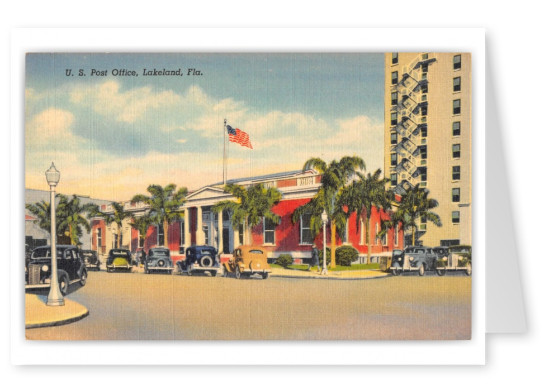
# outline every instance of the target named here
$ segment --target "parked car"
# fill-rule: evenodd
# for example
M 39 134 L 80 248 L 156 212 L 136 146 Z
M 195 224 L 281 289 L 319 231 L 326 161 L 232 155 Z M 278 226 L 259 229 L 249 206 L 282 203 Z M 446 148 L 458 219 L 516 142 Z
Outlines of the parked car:
M 234 250 L 232 258 L 227 262 L 223 263 L 223 272 L 224 276 L 228 276 L 232 273 L 239 280 L 243 275 L 251 276 L 255 274 L 261 275 L 263 279 L 268 279 L 271 268 L 268 262 L 266 249 L 260 246 L 240 246 Z
M 63 295 L 67 294 L 70 285 L 78 282 L 82 286 L 86 285 L 87 277 L 87 271 L 84 263 L 80 256 L 79 250 L 76 246 L 68 245 L 60 245 L 56 247 L 57 276 L 60 290 Z M 51 278 L 51 246 L 41 246 L 34 249 L 31 254 L 29 262 L 25 270 L 26 289 L 46 288 L 50 286 Z
M 111 249 L 109 252 L 106 264 L 107 272 L 112 272 L 116 270 L 121 270 L 125 271 L 130 272 L 132 268 L 132 263 L 131 254 L 129 250 L 125 249 Z
M 220 267 L 220 263 L 216 248 L 209 246 L 190 246 L 185 251 L 185 258 L 177 263 L 178 270 L 182 273 L 186 273 L 190 276 L 195 273 L 202 273 L 209 272 L 211 276 L 215 277 Z
M 98 258 L 97 253 L 97 251 L 91 250 L 82 250 L 81 253 L 84 263 L 88 271 L 89 270 L 94 269 L 98 271 L 100 270 L 100 267 L 101 263 Z
M 445 275 L 449 271 L 464 271 L 469 277 L 472 273 L 472 250 L 471 246 L 465 245 L 458 245 L 454 246 L 450 246 L 448 256 L 443 258 L 437 262 L 436 268 L 437 274 L 441 276 Z
M 421 277 L 427 272 L 425 271 L 434 270 L 437 258 L 431 248 L 422 246 L 411 246 L 402 251 L 398 250 L 393 250 L 393 257 L 391 269 L 392 274 L 397 275 L 403 272 L 417 271 Z
M 433 251 L 437 257 L 437 260 L 435 268 L 437 275 L 441 275 L 445 274 L 445 270 L 442 269 L 443 266 L 447 266 L 448 261 L 449 249 L 447 246 L 436 246 L 438 247 L 433 247 Z
M 173 270 L 173 265 L 172 261 L 170 257 L 170 252 L 168 248 L 162 247 L 150 248 L 144 265 L 144 270 L 146 274 L 158 271 L 161 272 L 165 272 L 171 274 Z

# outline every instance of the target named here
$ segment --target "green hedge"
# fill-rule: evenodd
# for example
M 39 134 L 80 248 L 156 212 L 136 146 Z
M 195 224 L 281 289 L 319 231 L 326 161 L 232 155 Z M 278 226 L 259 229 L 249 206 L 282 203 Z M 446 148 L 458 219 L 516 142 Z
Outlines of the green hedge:
M 293 264 L 293 259 L 291 255 L 289 254 L 282 254 L 276 259 L 275 263 L 285 268 Z
M 346 245 L 336 248 L 336 264 L 342 266 L 351 266 L 352 262 L 355 262 L 358 258 L 359 254 L 358 250 L 351 246 Z

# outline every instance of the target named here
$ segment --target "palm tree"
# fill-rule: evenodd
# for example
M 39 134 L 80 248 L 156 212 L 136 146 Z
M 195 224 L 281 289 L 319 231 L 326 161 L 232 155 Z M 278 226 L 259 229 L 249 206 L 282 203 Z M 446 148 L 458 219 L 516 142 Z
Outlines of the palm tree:
M 418 184 L 413 187 L 406 190 L 405 194 L 403 194 L 396 210 L 392 215 L 391 222 L 395 226 L 399 223 L 401 223 L 404 230 L 411 229 L 412 233 L 412 245 L 415 245 L 415 235 L 418 228 L 416 223 L 420 219 L 425 219 L 439 227 L 442 226 L 440 218 L 437 214 L 431 211 L 438 206 L 438 201 L 432 198 L 428 198 L 429 190 L 422 188 Z
M 342 238 L 346 222 L 347 217 L 340 201 L 343 191 L 353 176 L 359 174 L 358 169 L 365 170 L 365 164 L 363 159 L 355 156 L 344 156 L 339 161 L 333 160 L 328 164 L 319 158 L 310 158 L 304 165 L 303 170 L 315 169 L 322 175 L 321 182 L 321 186 L 316 194 L 308 203 L 297 208 L 293 213 L 291 222 L 296 223 L 302 214 L 311 214 L 310 226 L 314 235 L 317 235 L 322 225 L 321 218 L 321 213 L 325 210 L 329 216 L 331 239 L 331 268 L 335 267 L 336 238 L 337 230 Z
M 186 187 L 182 187 L 176 191 L 177 187 L 175 184 L 169 184 L 163 188 L 161 185 L 152 185 L 148 186 L 147 190 L 150 194 L 150 196 L 140 194 L 136 195 L 132 198 L 132 202 L 144 202 L 149 208 L 148 216 L 153 224 L 162 224 L 164 232 L 164 247 L 168 247 L 168 229 L 169 223 L 184 217 L 184 212 L 178 209 L 186 202 L 186 198 L 188 191 Z
M 90 226 L 88 220 L 83 216 L 89 209 L 91 204 L 80 205 L 80 199 L 74 194 L 70 200 L 66 195 L 59 194 L 59 203 L 57 207 L 56 220 L 59 215 L 59 224 L 58 226 L 59 232 L 67 232 L 66 236 L 69 238 L 72 245 L 80 245 L 80 236 L 82 236 L 82 230 L 83 226 L 90 233 Z
M 238 201 L 223 201 L 219 202 L 212 207 L 215 213 L 222 211 L 231 211 L 231 219 L 233 228 L 237 230 L 242 224 L 244 227 L 244 244 L 251 244 L 252 242 L 250 233 L 252 228 L 258 224 L 265 218 L 275 224 L 279 224 L 281 218 L 272 212 L 272 207 L 280 202 L 282 195 L 276 188 L 266 188 L 261 184 L 256 184 L 246 188 L 240 185 L 234 184 L 226 184 L 224 191 L 233 195 Z
M 372 209 L 374 206 L 376 210 L 389 210 L 394 197 L 392 193 L 385 190 L 385 186 L 389 179 L 385 178 L 381 178 L 382 169 L 377 169 L 373 174 L 369 173 L 365 176 L 360 173 L 357 174 L 358 179 L 353 180 L 351 184 L 344 189 L 343 195 L 340 200 L 341 204 L 348 208 L 347 217 L 356 212 L 356 224 L 357 230 L 361 219 L 366 227 L 365 234 L 365 240 L 368 250 L 368 261 L 371 254 L 370 237 L 370 222 Z
M 100 217 L 104 219 L 106 225 L 108 226 L 115 223 L 117 228 L 117 243 L 114 245 L 119 248 L 122 247 L 122 237 L 121 233 L 124 220 L 133 216 L 132 213 L 124 210 L 124 206 L 120 203 L 116 202 L 112 202 L 110 205 L 113 211 L 105 212 L 101 211 L 98 205 L 91 204 L 88 210 L 89 217 Z
M 143 214 L 145 215 L 138 216 L 134 216 L 132 221 L 130 222 L 130 226 L 138 231 L 139 237 L 139 243 L 137 244 L 140 244 L 143 239 L 144 241 L 146 236 L 148 228 L 151 224 L 151 220 L 147 214 Z M 143 247 L 139 245 L 138 248 L 139 247 Z
M 36 224 L 42 229 L 50 232 L 51 228 L 51 211 L 50 202 L 41 201 L 33 204 L 26 204 L 25 206 L 27 210 L 31 213 L 38 219 L 33 222 Z

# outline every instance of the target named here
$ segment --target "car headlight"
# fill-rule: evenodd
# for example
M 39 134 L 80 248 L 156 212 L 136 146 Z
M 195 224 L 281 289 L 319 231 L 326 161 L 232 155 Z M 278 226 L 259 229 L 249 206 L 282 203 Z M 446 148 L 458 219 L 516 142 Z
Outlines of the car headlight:
M 409 261 L 413 261 L 414 258 L 411 256 L 407 259 L 409 259 Z
M 448 259 L 447 255 L 446 257 L 445 255 L 443 258 L 444 261 L 447 261 Z
M 463 256 L 461 256 L 460 255 L 459 260 L 463 260 Z
M 43 272 L 47 272 L 49 269 L 48 265 L 43 265 L 41 269 Z
M 403 259 L 400 257 L 398 257 L 398 261 L 401 261 Z

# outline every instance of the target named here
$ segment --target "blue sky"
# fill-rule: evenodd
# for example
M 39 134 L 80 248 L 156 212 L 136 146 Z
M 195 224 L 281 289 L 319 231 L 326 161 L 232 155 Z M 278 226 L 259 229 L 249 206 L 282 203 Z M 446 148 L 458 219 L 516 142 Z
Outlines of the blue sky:
M 193 189 L 221 180 L 224 118 L 233 126 L 250 134 L 253 151 L 231 143 L 228 174 L 230 178 L 299 169 L 308 157 L 317 156 L 327 160 L 354 154 L 364 158 L 369 171 L 383 166 L 384 55 L 380 54 L 28 54 L 26 64 L 26 91 L 25 114 L 26 142 L 26 188 L 45 188 L 44 172 L 53 160 L 62 174 L 59 191 L 107 199 L 123 200 L 142 192 L 151 183 L 166 184 L 171 182 Z M 143 76 L 143 69 L 181 69 L 184 76 Z M 113 69 L 135 70 L 138 76 L 112 76 Z M 106 76 L 91 76 L 92 69 L 105 72 Z M 187 76 L 189 67 L 203 75 Z M 77 76 L 81 68 L 86 76 Z M 72 76 L 65 75 L 69 68 Z

